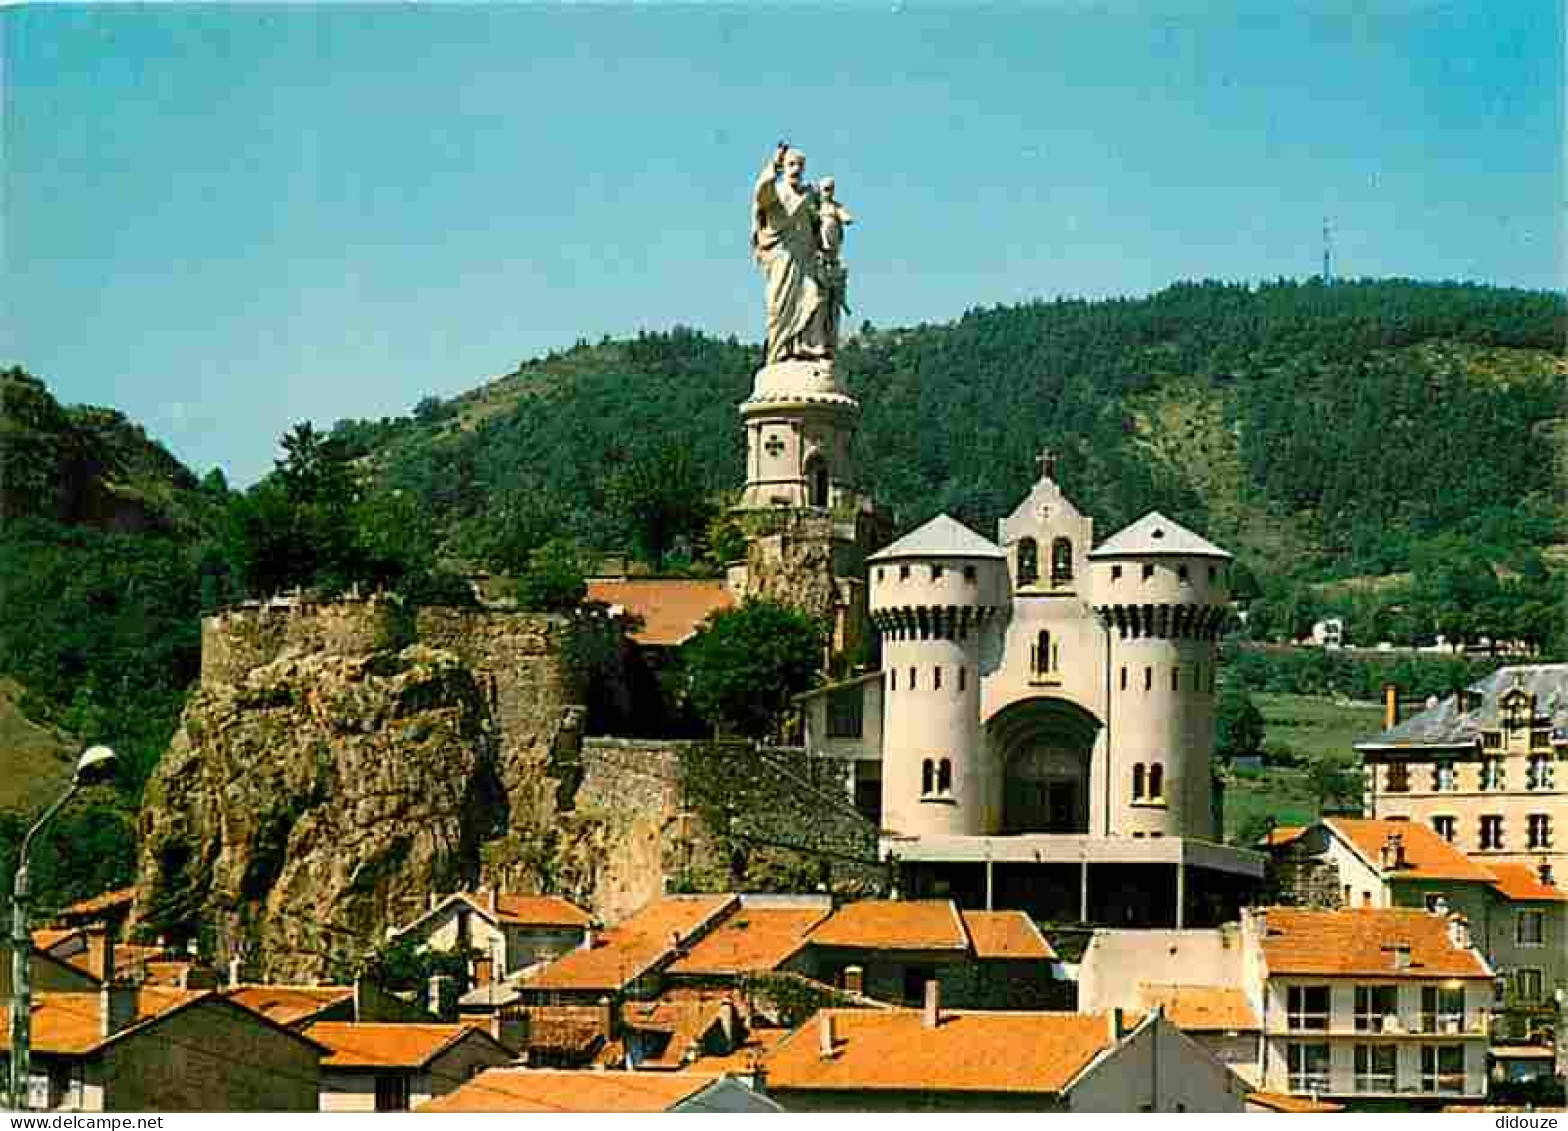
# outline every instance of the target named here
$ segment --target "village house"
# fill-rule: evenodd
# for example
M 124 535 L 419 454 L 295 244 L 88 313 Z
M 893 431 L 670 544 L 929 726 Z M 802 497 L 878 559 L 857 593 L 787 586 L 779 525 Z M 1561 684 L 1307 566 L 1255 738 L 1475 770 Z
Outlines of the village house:
M 941 984 L 943 997 L 956 1008 L 1036 1009 L 1071 1006 L 1071 989 L 1061 980 L 1054 950 L 1027 915 L 1020 911 L 961 911 L 952 900 L 867 900 L 843 906 L 806 934 L 802 947 L 777 967 L 886 1002 L 916 1004 L 923 1000 L 925 983 L 933 978 Z
M 789 1111 L 888 1111 L 1242 1112 L 1248 1086 L 1154 1010 L 1132 1025 L 1121 1011 L 1101 1013 L 942 1011 L 934 980 L 922 1010 L 824 1010 L 768 1052 L 764 1061 L 769 1095 Z
M 387 931 L 389 940 L 409 940 L 420 948 L 441 951 L 478 952 L 470 964 L 470 981 L 481 986 L 510 977 L 538 964 L 548 962 L 581 946 L 592 924 L 591 914 L 558 896 L 530 896 L 502 893 L 490 889 L 476 893 L 460 892 L 438 899 L 433 896 L 426 913 L 406 925 Z
M 1262 1091 L 1342 1100 L 1364 1110 L 1434 1107 L 1486 1096 L 1488 1023 L 1493 1000 L 1493 971 L 1472 943 L 1462 919 L 1423 910 L 1386 908 L 1331 910 L 1275 907 L 1246 913 L 1243 924 L 1248 999 L 1262 1018 L 1263 1046 L 1258 1081 Z
M 157 1111 L 316 1111 L 322 1048 L 317 1042 L 213 992 L 115 985 L 91 992 L 35 992 L 33 996 L 29 1104 L 35 1110 L 98 1112 Z M 9 1059 L 10 1042 L 8 1025 L 0 1041 Z
M 240 983 L 228 986 L 222 992 L 232 1000 L 284 1026 L 300 1031 L 319 1021 L 358 1022 L 422 1022 L 434 1019 L 425 1010 L 382 989 L 365 977 L 350 985 L 314 986 Z
M 734 1079 L 723 1075 L 690 1072 L 644 1073 L 518 1069 L 494 1069 L 482 1073 L 444 1097 L 430 1101 L 416 1109 L 421 1113 L 615 1113 L 619 1114 L 704 1112 L 743 1114 L 780 1112 L 779 1105 Z
M 449 1093 L 484 1069 L 512 1063 L 512 1055 L 481 1028 L 464 1024 L 316 1022 L 305 1029 L 305 1034 L 324 1048 L 320 1071 L 319 1111 L 328 1112 L 404 1112 L 431 1099 Z
M 1492 1020 L 1494 1043 L 1548 1045 L 1556 1013 L 1555 990 L 1568 987 L 1568 892 L 1552 882 L 1551 866 L 1469 858 L 1430 827 L 1413 821 L 1331 818 L 1282 838 L 1272 849 L 1283 880 L 1295 883 L 1297 901 L 1368 907 L 1409 907 L 1463 915 L 1474 941 L 1498 975 L 1503 990 Z

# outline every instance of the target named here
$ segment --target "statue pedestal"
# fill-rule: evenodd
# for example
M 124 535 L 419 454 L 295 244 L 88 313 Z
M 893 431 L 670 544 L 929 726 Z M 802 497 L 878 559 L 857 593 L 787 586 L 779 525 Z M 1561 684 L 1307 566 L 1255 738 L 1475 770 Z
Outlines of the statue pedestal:
M 743 509 L 767 509 L 777 507 L 806 507 L 829 509 L 856 497 L 849 451 L 860 412 L 860 404 L 839 385 L 832 361 L 791 360 L 765 366 L 756 373 L 752 395 L 738 407 L 747 436 L 747 483 L 739 506 Z

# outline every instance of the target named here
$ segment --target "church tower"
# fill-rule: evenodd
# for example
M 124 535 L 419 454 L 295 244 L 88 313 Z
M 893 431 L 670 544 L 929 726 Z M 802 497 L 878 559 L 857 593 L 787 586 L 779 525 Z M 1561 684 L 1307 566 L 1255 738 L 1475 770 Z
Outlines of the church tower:
M 882 825 L 903 835 L 980 835 L 992 831 L 1000 801 L 1001 782 L 988 756 L 981 729 L 980 701 L 982 642 L 986 627 L 1005 605 L 1005 558 L 1000 548 L 943 514 L 869 558 L 871 620 L 881 634 L 884 672 Z

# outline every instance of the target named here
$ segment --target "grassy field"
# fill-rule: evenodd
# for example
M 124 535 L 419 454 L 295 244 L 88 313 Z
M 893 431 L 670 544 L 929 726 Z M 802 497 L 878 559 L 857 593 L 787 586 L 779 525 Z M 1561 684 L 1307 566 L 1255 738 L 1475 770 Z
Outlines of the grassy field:
M 1256 693 L 1252 698 L 1265 718 L 1265 749 L 1274 753 L 1288 751 L 1310 762 L 1329 758 L 1349 762 L 1355 755 L 1351 744 L 1381 731 L 1381 709 L 1377 704 L 1345 702 L 1300 695 Z M 1268 767 L 1254 775 L 1233 775 L 1226 788 L 1225 821 L 1227 838 L 1234 838 L 1240 830 L 1262 814 L 1272 817 L 1276 825 L 1306 824 L 1317 817 L 1317 804 L 1305 768 Z

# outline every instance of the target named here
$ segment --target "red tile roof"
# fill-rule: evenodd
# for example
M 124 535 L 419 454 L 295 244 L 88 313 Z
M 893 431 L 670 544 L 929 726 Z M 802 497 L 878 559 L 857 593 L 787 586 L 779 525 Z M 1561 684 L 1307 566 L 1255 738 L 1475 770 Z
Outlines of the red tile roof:
M 330 986 L 314 987 L 267 985 L 241 985 L 222 991 L 228 998 L 285 1026 L 292 1026 L 354 996 L 354 987 Z
M 592 580 L 588 582 L 586 600 L 619 607 L 641 621 L 641 627 L 631 633 L 632 639 L 641 644 L 660 646 L 678 646 L 695 634 L 711 614 L 732 608 L 737 604 L 721 579 L 649 579 Z
M 1004 911 L 966 911 L 961 911 L 961 918 L 971 940 L 975 955 L 982 959 L 1031 959 L 1045 961 L 1055 961 L 1057 954 L 1026 913 L 1014 910 Z
M 322 1068 L 364 1068 L 383 1067 L 416 1069 L 424 1066 L 448 1048 L 471 1035 L 493 1045 L 493 1039 L 482 1026 L 472 1024 L 317 1022 L 306 1028 L 303 1033 L 329 1050 L 321 1059 Z
M 675 953 L 672 938 L 684 943 L 737 902 L 734 895 L 705 895 L 701 896 L 667 896 L 655 901 L 615 928 L 604 933 L 592 948 L 575 949 L 550 963 L 539 975 L 522 984 L 525 990 L 586 990 L 617 991 Z
M 76 937 L 85 938 L 81 928 L 43 928 L 32 931 L 33 945 L 41 950 L 51 951 L 60 944 Z
M 42 992 L 32 994 L 31 1046 L 35 1052 L 63 1054 L 81 1054 L 89 1052 L 106 1041 L 101 1035 L 103 1021 L 102 994 L 98 991 L 83 992 Z M 211 991 L 185 991 L 161 987 L 143 987 L 136 990 L 132 1025 L 143 1023 L 208 995 Z M 10 1028 L 8 1023 L 0 1035 L 0 1049 L 10 1050 Z
M 588 927 L 592 922 L 592 916 L 586 911 L 562 897 L 543 895 L 530 896 L 496 893 L 496 914 L 502 922 L 519 925 L 553 927 Z M 482 897 L 472 896 L 476 901 Z
M 1386 879 L 1415 880 L 1470 881 L 1490 884 L 1493 877 L 1486 867 L 1474 862 L 1424 824 L 1416 822 L 1369 819 L 1329 818 L 1323 822 L 1348 842 Z M 1393 834 L 1400 837 L 1407 867 L 1384 870 L 1381 861 L 1382 849 Z
M 1516 901 L 1535 901 L 1568 902 L 1568 892 L 1557 886 L 1546 884 L 1541 881 L 1536 869 L 1527 865 L 1514 863 L 1490 863 L 1486 865 L 1496 878 L 1494 887 L 1509 899 Z
M 950 900 L 865 900 L 842 907 L 812 931 L 807 940 L 813 945 L 878 950 L 969 950 L 969 939 L 956 908 Z
M 668 973 L 679 975 L 729 975 L 773 970 L 803 945 L 808 933 L 831 913 L 824 907 L 743 907 L 693 946 L 691 952 L 668 967 Z
M 1301 838 L 1307 830 L 1307 826 L 1281 826 L 1271 830 L 1261 843 L 1267 847 L 1276 847 L 1291 843 Z
M 113 890 L 76 902 L 61 909 L 58 914 L 63 917 L 82 917 L 98 915 L 111 910 L 128 909 L 134 901 L 136 890 L 133 886 Z
M 1270 976 L 1370 976 L 1392 978 L 1492 978 L 1492 973 L 1474 951 L 1453 946 L 1447 918 L 1423 910 L 1399 908 L 1369 908 L 1330 911 L 1280 907 L 1266 909 L 1267 933 L 1261 943 Z M 1395 967 L 1396 946 L 1409 946 L 1410 966 L 1402 971 Z
M 689 1052 L 695 1054 L 697 1043 L 720 1023 L 726 1006 L 720 1001 L 655 1001 L 646 1002 L 625 1002 L 621 1009 L 622 1025 L 626 1028 L 669 1034 L 669 1040 L 660 1054 L 643 1062 L 645 1067 L 672 1069 L 682 1067 Z
M 1146 983 L 1140 987 L 1141 1003 L 1146 1010 L 1160 1005 L 1173 1025 L 1187 1032 L 1227 1032 L 1256 1031 L 1260 1029 L 1259 1018 L 1240 989 L 1208 986 Z
M 1247 1102 L 1277 1113 L 1330 1113 L 1343 1111 L 1343 1105 L 1299 1096 L 1261 1091 L 1249 1093 L 1246 1098 Z
M 656 1113 L 665 1111 L 711 1086 L 718 1076 L 693 1073 L 652 1073 L 495 1068 L 484 1072 L 448 1094 L 419 1106 L 418 1112 L 615 1113 Z
M 923 1027 L 921 1010 L 870 1011 L 833 1009 L 818 1013 L 765 1056 L 769 1090 L 793 1090 L 1058 1093 L 1099 1053 L 1114 1043 L 1104 1014 L 948 1011 L 934 1030 Z M 832 1018 L 835 1036 L 833 1057 L 824 1060 L 820 1053 L 820 1028 L 824 1012 Z

